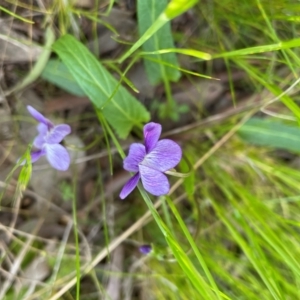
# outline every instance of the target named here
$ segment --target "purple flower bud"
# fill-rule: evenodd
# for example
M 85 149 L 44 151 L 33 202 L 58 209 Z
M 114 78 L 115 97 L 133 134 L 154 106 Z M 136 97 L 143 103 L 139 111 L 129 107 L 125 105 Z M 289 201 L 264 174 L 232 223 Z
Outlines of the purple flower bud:
M 139 247 L 139 251 L 143 254 L 149 254 L 152 250 L 152 249 L 151 245 L 143 245 Z
M 172 140 L 167 139 L 159 140 L 162 128 L 160 124 L 151 122 L 144 126 L 144 145 L 139 143 L 133 143 L 130 147 L 128 156 L 124 159 L 123 164 L 124 169 L 130 172 L 137 172 L 134 176 L 130 178 L 123 188 L 120 194 L 120 198 L 123 199 L 127 197 L 134 189 L 137 185 L 140 178 L 144 188 L 151 194 L 157 196 L 166 195 L 169 191 L 170 187 L 167 176 L 163 173 L 175 167 L 180 161 L 182 156 L 182 152 L 180 146 Z
M 26 106 L 29 112 L 39 123 L 37 129 L 39 133 L 34 140 L 33 145 L 37 150 L 31 151 L 31 160 L 33 164 L 36 161 L 42 156 L 46 155 L 47 159 L 52 167 L 58 170 L 64 171 L 67 170 L 70 164 L 70 157 L 68 151 L 60 143 L 66 135 L 70 134 L 71 130 L 70 126 L 66 124 L 55 125 L 49 120 L 31 106 Z

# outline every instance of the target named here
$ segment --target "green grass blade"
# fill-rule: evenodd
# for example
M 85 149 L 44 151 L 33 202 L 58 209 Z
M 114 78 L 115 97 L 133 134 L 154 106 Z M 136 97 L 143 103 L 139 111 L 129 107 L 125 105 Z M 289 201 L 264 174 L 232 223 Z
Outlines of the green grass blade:
M 183 73 L 184 73 L 208 79 L 211 79 L 218 80 L 217 78 L 213 78 L 212 76 L 202 74 L 191 71 L 180 67 L 174 66 L 171 64 L 169 64 L 164 61 L 154 59 L 150 56 L 148 55 L 144 57 L 146 58 L 145 59 L 156 62 L 160 64 L 163 64 L 173 69 L 177 69 Z M 140 54 L 142 54 L 141 52 Z
M 51 54 L 51 47 L 55 40 L 55 34 L 53 29 L 49 26 L 48 26 L 45 31 L 45 44 L 43 50 L 35 64 L 28 74 L 25 76 L 23 80 L 16 84 L 13 88 L 9 90 L 6 94 L 9 94 L 13 92 L 17 92 L 21 90 L 29 85 L 39 78 L 48 61 Z
M 249 47 L 242 49 L 231 51 L 227 51 L 223 53 L 213 55 L 213 58 L 218 58 L 233 57 L 251 55 L 259 53 L 262 53 L 287 49 L 298 47 L 300 46 L 300 38 L 296 38 L 296 39 L 289 40 L 285 42 L 279 42 L 274 44 L 257 46 L 253 47 Z
M 0 5 L 0 11 L 2 11 L 13 17 L 22 21 L 26 23 L 33 24 L 35 23 L 33 21 L 22 17 L 9 10 L 4 7 Z
M 273 283 L 265 267 L 266 266 L 262 260 L 257 256 L 257 251 L 254 251 L 253 246 L 246 237 L 239 232 L 234 223 L 232 218 L 228 218 L 224 209 L 216 201 L 212 201 L 213 206 L 220 219 L 227 228 L 232 236 L 244 253 L 269 291 L 273 298 L 273 299 L 280 300 L 280 293 L 277 288 Z M 224 194 L 228 199 L 234 203 L 233 196 L 229 188 L 226 183 L 229 181 L 224 178 L 217 178 L 221 174 L 217 175 L 214 171 L 214 177 L 219 188 L 221 188 Z M 246 221 L 242 220 L 243 216 L 240 212 L 239 217 L 241 222 L 243 222 L 243 228 L 248 226 Z M 248 233 L 249 228 L 247 228 Z
M 281 95 L 280 100 L 285 106 L 291 110 L 297 119 L 298 123 L 299 125 L 300 123 L 300 109 L 299 107 L 292 98 L 285 94 L 283 94 L 283 91 L 277 85 L 273 83 L 269 83 L 267 79 L 262 72 L 261 72 L 256 68 L 252 66 L 245 61 L 239 60 L 235 60 L 236 64 L 243 68 L 248 74 L 252 76 L 253 80 L 254 79 L 275 95 L 277 96 Z
M 80 87 L 98 109 L 102 110 L 104 116 L 121 138 L 125 138 L 129 133 L 134 125 L 141 127 L 141 123 L 149 120 L 149 114 L 141 103 L 138 102 L 99 62 L 86 47 L 70 35 L 65 35 L 55 42 L 53 46 L 54 51 L 59 55 L 63 62 L 68 68 Z
M 142 36 L 147 30 L 155 21 L 164 10 L 167 5 L 167 0 L 155 1 L 157 0 L 138 0 L 138 21 L 139 35 Z M 170 22 L 168 22 L 154 33 L 142 46 L 143 51 L 148 52 L 158 51 L 161 49 L 170 48 L 174 48 L 174 44 L 171 29 Z M 170 68 L 163 64 L 159 64 L 148 60 L 144 60 L 146 71 L 150 82 L 154 85 L 159 83 L 165 78 L 172 81 L 177 81 L 180 77 L 180 73 L 178 69 L 174 69 Z M 178 66 L 177 57 L 176 59 L 175 53 L 169 52 L 171 53 L 161 54 L 159 53 L 154 56 L 155 59 L 163 61 L 174 66 Z
M 173 53 L 177 53 L 189 56 L 198 58 L 202 60 L 209 60 L 213 57 L 212 56 L 211 54 L 200 51 L 193 49 L 185 49 L 167 48 L 163 48 L 163 49 L 155 51 L 147 52 L 143 52 L 139 54 L 142 55 L 153 55 L 162 54 Z
M 165 11 L 166 16 L 170 19 L 172 19 L 182 14 L 189 9 L 195 5 L 198 1 L 199 0 L 172 0 L 168 5 L 166 10 Z
M 219 290 L 206 264 L 206 263 L 190 233 L 185 224 L 178 211 L 176 207 L 169 197 L 167 196 L 166 198 L 170 207 L 180 226 L 185 236 L 189 242 L 207 278 L 212 287 L 215 292 L 217 297 L 215 298 L 220 299 L 221 299 Z
M 139 190 L 151 213 L 153 217 L 165 238 L 173 253 L 177 261 L 199 294 L 204 299 L 217 299 L 215 295 L 213 294 L 210 286 L 206 282 L 196 269 L 180 245 L 175 239 L 171 233 L 168 228 L 164 223 L 159 215 L 147 193 L 144 190 L 139 184 L 138 186 Z
M 183 13 L 194 5 L 199 1 L 197 0 L 172 0 L 168 5 L 166 9 L 146 31 L 132 47 L 120 58 L 118 62 L 121 63 L 128 57 L 148 40 L 154 34 L 169 21 L 179 15 Z

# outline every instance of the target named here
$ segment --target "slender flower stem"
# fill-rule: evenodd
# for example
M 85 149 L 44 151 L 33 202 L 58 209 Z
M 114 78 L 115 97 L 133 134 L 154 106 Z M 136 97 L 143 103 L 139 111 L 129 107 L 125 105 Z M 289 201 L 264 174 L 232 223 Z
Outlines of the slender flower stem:
M 172 112 L 175 103 L 172 97 L 172 95 L 170 83 L 168 79 L 169 78 L 164 77 L 163 82 L 164 80 L 164 85 L 166 94 L 167 102 L 167 107 L 166 111 L 171 112 Z
M 168 227 L 174 236 L 175 236 L 174 228 L 172 222 L 171 217 L 170 219 L 170 214 L 167 203 L 166 202 L 165 197 L 162 197 L 162 209 L 164 214 L 165 220 L 166 223 Z
M 106 130 L 107 130 L 113 141 L 122 159 L 124 159 L 126 155 L 125 154 L 122 148 L 113 132 L 110 127 L 105 118 L 104 118 L 99 110 L 97 110 L 97 114 L 100 119 L 101 117 L 101 120 Z
M 80 280 L 81 276 L 80 269 L 80 261 L 79 244 L 77 228 L 77 218 L 76 199 L 75 193 L 76 187 L 76 180 L 75 178 L 73 184 L 72 203 L 73 223 L 74 233 L 76 249 L 76 275 L 77 279 L 76 284 L 76 300 L 79 300 L 80 294 Z
M 105 119 L 102 114 L 100 110 L 98 109 L 96 109 L 96 113 L 99 120 L 103 128 L 104 136 L 107 147 L 108 148 L 107 151 L 109 159 L 110 171 L 111 176 L 113 173 L 113 167 L 111 151 L 110 144 L 108 138 L 107 133 L 105 129 L 106 128 L 105 123 Z

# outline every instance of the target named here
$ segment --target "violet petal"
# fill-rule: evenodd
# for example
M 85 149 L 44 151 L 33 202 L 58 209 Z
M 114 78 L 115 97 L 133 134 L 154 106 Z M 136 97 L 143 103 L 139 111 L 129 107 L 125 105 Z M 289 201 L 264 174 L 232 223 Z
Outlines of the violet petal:
M 173 141 L 168 139 L 165 139 L 158 141 L 154 149 L 149 153 L 146 156 L 142 163 L 142 165 L 147 166 L 155 170 L 157 170 L 163 172 L 175 167 L 180 161 L 182 156 L 182 151 L 179 145 Z
M 33 163 L 37 161 L 40 157 L 46 154 L 45 151 L 46 150 L 35 150 L 36 151 L 32 151 L 30 154 L 31 158 L 31 163 Z
M 139 251 L 143 254 L 149 254 L 152 250 L 152 249 L 151 245 L 143 245 L 139 247 Z
M 70 164 L 70 157 L 68 152 L 62 145 L 58 144 L 45 144 L 46 154 L 48 160 L 52 167 L 58 170 L 63 171 L 67 170 Z
M 57 144 L 61 142 L 64 138 L 67 135 L 71 133 L 71 128 L 69 125 L 65 124 L 61 124 L 54 127 L 49 133 L 46 138 L 46 142 L 50 144 Z
M 42 149 L 44 144 L 45 144 L 45 137 L 46 135 L 42 133 L 40 133 L 34 140 L 33 144 L 36 148 L 41 149 Z
M 144 138 L 146 150 L 147 153 L 151 152 L 157 143 L 161 134 L 162 128 L 162 127 L 160 124 L 152 122 L 149 123 L 144 126 L 143 134 L 144 132 Z
M 48 130 L 48 126 L 43 123 L 39 123 L 37 126 L 37 129 L 40 134 L 42 134 L 46 135 L 49 129 Z
M 139 165 L 140 174 L 143 186 L 144 186 L 145 190 L 152 194 L 153 195 L 158 196 L 165 195 L 169 192 L 170 186 L 167 177 L 162 173 L 161 172 L 143 165 Z
M 128 156 L 124 159 L 123 164 L 124 169 L 131 172 L 138 172 L 138 165 L 144 158 L 146 154 L 145 147 L 145 146 L 139 143 L 133 143 L 130 147 Z
M 140 178 L 140 174 L 138 173 L 137 173 L 132 177 L 131 177 L 127 183 L 124 186 L 119 196 L 122 200 L 126 198 L 134 189 L 137 185 Z
M 31 106 L 27 106 L 27 109 L 32 116 L 34 118 L 39 122 L 44 124 L 49 127 L 47 128 L 52 128 L 54 126 L 52 122 L 46 118 L 39 112 Z

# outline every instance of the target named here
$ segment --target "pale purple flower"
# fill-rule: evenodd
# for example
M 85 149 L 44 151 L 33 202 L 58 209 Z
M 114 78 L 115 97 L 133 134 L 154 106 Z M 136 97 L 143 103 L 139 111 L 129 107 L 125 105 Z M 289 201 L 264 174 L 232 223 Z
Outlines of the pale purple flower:
M 52 167 L 58 170 L 64 171 L 67 170 L 70 164 L 70 157 L 68 151 L 60 143 L 66 135 L 70 134 L 71 130 L 70 126 L 66 124 L 55 125 L 35 109 L 31 106 L 26 106 L 29 112 L 39 123 L 37 129 L 39 133 L 34 140 L 33 144 L 36 149 L 31 152 L 31 162 L 33 163 L 37 161 L 40 157 L 46 155 L 47 159 Z
M 120 194 L 120 198 L 123 199 L 127 197 L 137 185 L 140 178 L 144 188 L 151 194 L 157 196 L 166 195 L 169 191 L 170 187 L 167 176 L 163 173 L 175 167 L 180 161 L 182 156 L 182 152 L 180 146 L 172 140 L 166 139 L 158 141 L 161 133 L 162 128 L 160 124 L 152 122 L 145 125 L 143 130 L 144 136 L 144 145 L 139 143 L 133 143 L 130 147 L 128 156 L 124 159 L 123 164 L 124 169 L 130 172 L 137 172 L 124 186 Z

